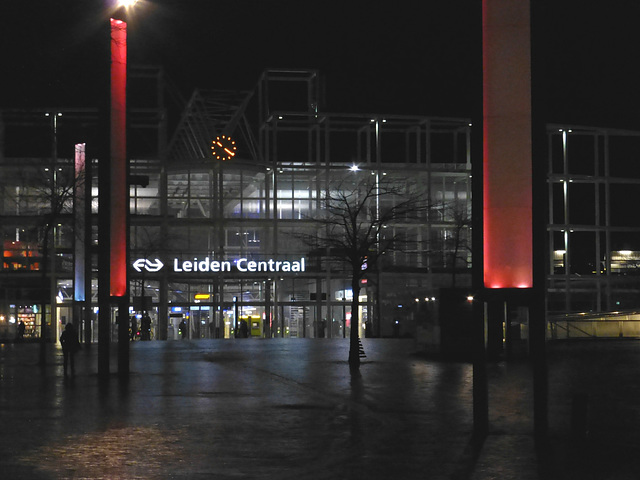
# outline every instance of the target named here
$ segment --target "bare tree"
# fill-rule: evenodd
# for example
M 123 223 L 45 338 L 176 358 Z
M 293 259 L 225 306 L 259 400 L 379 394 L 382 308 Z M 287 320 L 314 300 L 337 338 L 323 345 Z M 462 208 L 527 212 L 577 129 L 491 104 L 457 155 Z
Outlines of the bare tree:
M 54 250 L 55 240 L 54 236 L 57 230 L 65 224 L 73 231 L 73 202 L 75 191 L 83 185 L 85 181 L 84 170 L 76 173 L 72 166 L 57 164 L 53 162 L 50 166 L 33 168 L 28 167 L 20 169 L 19 174 L 11 179 L 18 184 L 10 195 L 6 195 L 7 204 L 15 203 L 11 208 L 16 215 L 28 215 L 34 219 L 33 226 L 29 235 L 32 243 L 36 243 L 40 252 L 40 261 L 39 268 L 40 278 L 39 297 L 41 316 L 40 338 L 41 342 L 40 355 L 40 363 L 44 363 L 47 337 L 45 313 L 47 304 L 51 301 L 52 292 L 48 295 L 51 290 L 47 285 L 55 258 L 51 256 Z
M 461 264 L 468 266 L 471 247 L 469 232 L 471 225 L 471 217 L 466 203 L 456 202 L 447 207 L 448 215 L 452 224 L 451 234 L 444 240 L 444 246 L 449 256 L 448 266 L 451 270 L 452 276 L 452 287 L 456 288 L 456 275 L 458 271 L 458 265 Z
M 306 245 L 312 246 L 327 257 L 345 262 L 348 266 L 351 280 L 352 296 L 351 309 L 352 313 L 350 337 L 349 366 L 358 369 L 360 364 L 359 349 L 359 297 L 361 281 L 367 273 L 377 268 L 380 258 L 388 252 L 394 250 L 401 250 L 408 240 L 404 229 L 388 227 L 425 221 L 426 212 L 429 208 L 427 198 L 417 184 L 411 185 L 406 183 L 401 185 L 386 180 L 380 181 L 377 174 L 357 183 L 343 181 L 336 185 L 328 187 L 322 199 L 321 212 L 314 220 L 319 226 L 314 234 L 300 234 Z

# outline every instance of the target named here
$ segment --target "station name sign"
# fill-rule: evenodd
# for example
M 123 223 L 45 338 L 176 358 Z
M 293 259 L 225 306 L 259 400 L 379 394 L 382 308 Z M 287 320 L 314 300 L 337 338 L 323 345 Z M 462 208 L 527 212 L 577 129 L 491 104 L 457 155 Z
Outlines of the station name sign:
M 208 256 L 203 259 L 183 260 L 178 258 L 174 258 L 172 264 L 173 272 L 178 273 L 207 273 L 230 272 L 253 273 L 263 272 L 267 273 L 294 272 L 304 272 L 306 268 L 304 256 L 297 260 L 280 260 L 270 259 L 257 261 L 245 258 L 241 258 L 234 261 L 225 261 L 211 260 Z M 133 262 L 133 267 L 136 271 L 141 272 L 145 270 L 149 272 L 159 272 L 165 265 L 158 259 L 153 260 L 145 259 L 138 259 Z

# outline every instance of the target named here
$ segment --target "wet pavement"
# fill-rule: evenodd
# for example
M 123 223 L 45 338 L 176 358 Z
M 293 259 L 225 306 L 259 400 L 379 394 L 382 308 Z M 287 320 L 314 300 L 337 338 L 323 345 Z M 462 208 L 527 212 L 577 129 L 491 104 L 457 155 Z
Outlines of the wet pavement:
M 49 344 L 46 366 L 38 366 L 38 345 L 0 344 L 0 479 L 289 479 L 499 479 L 575 478 L 600 480 L 638 478 L 640 437 L 640 382 L 636 381 L 640 367 L 640 341 L 549 345 L 550 393 L 549 397 L 550 449 L 537 456 L 532 437 L 531 371 L 525 360 L 488 365 L 490 393 L 490 435 L 479 450 L 472 445 L 472 365 L 419 355 L 412 340 L 362 339 L 366 355 L 358 375 L 351 375 L 347 364 L 348 342 L 338 339 L 156 341 L 131 344 L 131 373 L 127 382 L 118 379 L 115 355 L 110 378 L 100 382 L 97 375 L 97 345 L 77 354 L 75 378 L 63 378 L 61 350 Z M 586 399 L 585 435 L 572 438 L 572 399 Z

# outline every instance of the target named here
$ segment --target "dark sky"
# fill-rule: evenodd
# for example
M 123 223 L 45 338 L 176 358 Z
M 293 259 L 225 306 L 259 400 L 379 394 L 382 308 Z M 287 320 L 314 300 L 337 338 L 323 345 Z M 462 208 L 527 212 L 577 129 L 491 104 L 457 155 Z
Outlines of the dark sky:
M 267 67 L 316 68 L 324 74 L 329 110 L 470 117 L 478 100 L 480 4 L 478 0 L 417 1 L 401 0 L 394 2 L 351 0 L 145 0 L 130 21 L 130 61 L 164 65 L 168 75 L 187 96 L 194 87 L 247 90 L 254 86 L 260 72 Z M 640 129 L 640 70 L 637 65 L 640 54 L 640 4 L 635 0 L 613 0 L 605 2 L 566 0 L 538 0 L 534 28 L 535 65 L 534 76 L 538 79 L 547 121 Z M 0 1 L 1 37 L 3 64 L 0 106 L 94 106 L 102 84 L 96 69 L 103 64 L 108 46 L 100 30 L 103 0 Z

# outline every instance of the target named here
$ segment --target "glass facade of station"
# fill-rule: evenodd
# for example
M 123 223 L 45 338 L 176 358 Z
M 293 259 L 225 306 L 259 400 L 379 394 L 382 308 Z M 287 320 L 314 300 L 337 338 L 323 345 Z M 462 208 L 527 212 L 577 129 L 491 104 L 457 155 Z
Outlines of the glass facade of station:
M 231 337 L 238 320 L 247 320 L 252 334 L 297 337 L 343 337 L 351 326 L 351 289 L 347 266 L 327 259 L 313 250 L 306 239 L 323 226 L 316 221 L 324 192 L 333 188 L 378 180 L 423 193 L 428 189 L 434 207 L 424 214 L 423 221 L 388 225 L 389 235 L 402 234 L 411 240 L 402 251 L 390 251 L 372 275 L 366 275 L 361 296 L 360 328 L 365 336 L 364 325 L 376 325 L 375 313 L 380 297 L 396 304 L 385 312 L 388 322 L 380 324 L 380 334 L 392 335 L 392 320 L 408 316 L 401 309 L 415 309 L 415 298 L 433 297 L 438 286 L 431 283 L 434 276 L 445 276 L 457 246 L 458 268 L 469 268 L 469 252 L 459 246 L 468 240 L 468 225 L 456 225 L 455 209 L 443 200 L 448 196 L 461 208 L 469 209 L 468 172 L 433 172 L 403 164 L 372 168 L 364 164 L 355 172 L 346 164 L 318 165 L 291 164 L 269 167 L 231 162 L 207 168 L 198 163 L 167 168 L 167 195 L 156 199 L 159 206 L 148 195 L 155 190 L 155 181 L 132 199 L 137 214 L 132 223 L 131 259 L 160 260 L 165 267 L 159 272 L 133 272 L 132 293 L 139 298 L 149 296 L 153 305 L 161 305 L 161 293 L 165 288 L 170 312 L 169 335 L 177 336 L 177 326 L 184 316 L 189 318 L 189 336 L 202 337 Z M 251 261 L 268 266 L 283 261 L 279 271 L 250 271 Z M 148 222 L 154 211 L 166 210 L 167 216 L 158 222 Z M 453 231 L 456 227 L 464 229 L 464 233 Z M 454 235 L 462 236 L 454 243 Z
M 219 107 L 234 101 L 228 92 L 196 92 L 187 106 L 171 140 L 163 143 L 161 133 L 145 144 L 132 128 L 130 152 L 130 314 L 152 318 L 152 339 L 234 338 L 241 321 L 246 321 L 250 337 L 341 338 L 348 335 L 356 317 L 361 336 L 412 336 L 436 322 L 430 303 L 437 299 L 439 288 L 470 285 L 471 197 L 470 121 L 463 119 L 441 119 L 425 117 L 324 113 L 319 110 L 314 72 L 265 73 L 254 92 L 237 96 L 236 108 Z M 85 187 L 91 195 L 88 215 L 80 219 L 74 194 L 67 195 L 61 208 L 52 206 L 50 192 L 67 187 L 75 180 L 74 159 L 60 146 L 55 155 L 21 158 L 5 150 L 1 166 L 3 259 L 0 296 L 6 331 L 22 316 L 29 319 L 32 336 L 39 336 L 43 296 L 47 313 L 54 304 L 54 317 L 44 315 L 54 335 L 65 322 L 85 316 L 83 307 L 90 306 L 93 337 L 97 336 L 97 259 L 98 159 L 86 160 L 93 168 Z M 423 198 L 428 207 L 419 219 L 397 219 L 385 226 L 390 235 L 401 234 L 406 241 L 401 249 L 390 251 L 362 278 L 358 315 L 351 311 L 351 281 L 347 264 L 330 258 L 308 241 L 322 227 L 323 199 L 330 192 L 373 185 L 388 185 Z M 215 160 L 209 153 L 211 139 L 221 132 L 229 134 L 237 141 L 238 154 L 226 161 Z M 278 110 L 278 75 L 303 86 L 300 103 Z M 78 260 L 83 244 L 86 251 L 86 301 L 78 297 Z M 367 211 L 371 217 L 395 199 L 378 196 L 368 202 Z M 55 215 L 45 252 L 43 222 L 55 207 Z M 162 131 L 160 119 L 150 131 Z M 149 154 L 140 145 L 156 145 Z M 184 321 L 187 329 L 180 333 L 179 324 Z M 249 100 L 259 103 L 253 111 Z M 78 237 L 85 230 L 87 240 Z

